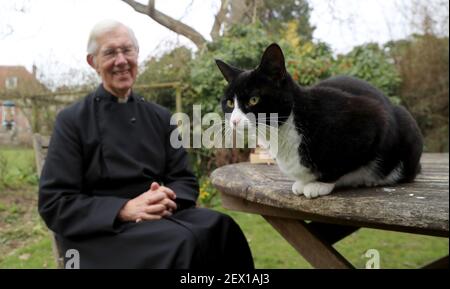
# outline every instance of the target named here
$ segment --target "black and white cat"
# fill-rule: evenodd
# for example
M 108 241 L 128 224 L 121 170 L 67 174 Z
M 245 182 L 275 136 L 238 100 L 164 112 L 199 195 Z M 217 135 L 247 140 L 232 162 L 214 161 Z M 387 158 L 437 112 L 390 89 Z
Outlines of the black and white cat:
M 340 186 L 376 186 L 413 181 L 420 170 L 420 159 L 423 147 L 422 135 L 415 121 L 407 110 L 400 106 L 393 105 L 383 93 L 363 80 L 345 76 L 332 77 L 308 88 L 299 86 L 286 71 L 284 56 L 280 47 L 274 43 L 266 49 L 258 67 L 252 70 L 243 70 L 229 65 L 220 60 L 216 60 L 218 67 L 229 84 L 222 100 L 222 108 L 225 113 L 231 113 L 230 125 L 233 129 L 242 121 L 256 126 L 258 122 L 247 117 L 246 113 L 278 113 L 278 145 L 277 152 L 272 152 L 281 171 L 295 180 L 291 190 L 297 195 L 304 194 L 308 199 L 330 194 L 334 188 Z

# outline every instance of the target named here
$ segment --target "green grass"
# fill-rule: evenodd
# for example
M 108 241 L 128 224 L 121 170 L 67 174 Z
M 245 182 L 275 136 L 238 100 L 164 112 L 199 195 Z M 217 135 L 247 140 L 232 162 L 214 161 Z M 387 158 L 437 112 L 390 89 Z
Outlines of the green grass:
M 50 239 L 46 228 L 37 211 L 37 180 L 34 153 L 32 149 L 22 148 L 0 147 L 0 268 L 55 268 L 55 263 L 52 255 Z
M 34 150 L 27 148 L 18 148 L 2 147 L 0 150 L 0 190 L 11 189 L 17 189 L 29 185 L 37 185 L 38 180 L 36 172 L 36 168 L 34 154 Z
M 335 248 L 351 261 L 357 268 L 364 268 L 368 258 L 364 256 L 365 252 L 369 249 L 375 249 L 379 251 L 380 257 L 380 268 L 419 268 L 439 258 L 449 254 L 449 238 L 444 238 L 427 236 L 371 229 L 362 229 L 337 244 Z
M 0 153 L 8 164 L 6 175 L 10 176 L 6 187 L 0 187 L 0 268 L 56 268 L 55 262 L 53 258 L 50 235 L 43 222 L 37 212 L 37 183 L 29 182 L 26 178 L 20 177 L 26 168 L 35 168 L 33 151 L 29 149 L 0 149 Z M 367 258 L 363 256 L 368 249 L 377 249 L 380 254 L 380 262 L 381 268 L 417 268 L 449 253 L 449 239 L 369 229 L 362 229 L 335 245 L 336 249 L 358 268 L 364 268 Z M 252 251 L 256 267 L 260 269 L 273 268 L 312 268 L 261 216 L 229 211 L 222 208 L 218 204 L 215 208 L 232 216 L 240 226 L 246 236 Z
M 53 258 L 51 246 L 51 242 L 50 238 L 40 238 L 35 241 L 15 251 L 4 258 L 0 262 L 0 268 L 3 269 L 7 268 L 24 269 L 54 268 L 56 268 L 56 263 Z
M 37 193 L 35 187 L 29 187 L 21 190 L 4 190 L 0 195 L 0 268 L 53 268 L 55 267 L 52 255 L 49 233 L 45 225 L 38 214 L 37 209 Z

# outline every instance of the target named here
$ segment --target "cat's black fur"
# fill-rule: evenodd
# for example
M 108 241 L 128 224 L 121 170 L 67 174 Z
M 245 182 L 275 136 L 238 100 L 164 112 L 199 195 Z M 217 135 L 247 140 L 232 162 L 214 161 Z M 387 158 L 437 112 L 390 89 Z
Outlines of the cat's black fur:
M 421 133 L 415 121 L 407 110 L 400 106 L 393 105 L 383 93 L 365 81 L 347 76 L 340 76 L 327 79 L 311 87 L 300 87 L 286 71 L 284 57 L 280 47 L 276 44 L 272 44 L 265 51 L 260 64 L 257 68 L 245 71 L 231 66 L 219 60 L 215 61 L 229 84 L 221 101 L 224 112 L 229 113 L 233 110 L 226 105 L 226 101 L 236 96 L 241 110 L 245 113 L 278 113 L 280 126 L 286 121 L 292 111 L 297 132 L 304 137 L 298 150 L 302 165 L 310 169 L 317 177 L 317 181 L 328 183 L 336 182 L 342 176 L 356 170 L 374 160 L 379 159 L 376 173 L 381 178 L 388 176 L 402 161 L 403 167 L 399 182 L 411 182 L 420 170 L 420 160 L 423 144 Z M 249 98 L 256 95 L 260 97 L 259 103 L 252 107 L 247 105 Z

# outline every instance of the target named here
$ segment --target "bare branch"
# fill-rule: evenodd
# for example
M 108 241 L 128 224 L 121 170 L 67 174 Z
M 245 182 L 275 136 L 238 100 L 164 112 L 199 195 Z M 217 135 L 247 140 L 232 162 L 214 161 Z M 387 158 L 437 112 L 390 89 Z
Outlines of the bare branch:
M 178 19 L 180 21 L 187 16 L 191 9 L 193 5 L 195 0 L 191 0 L 189 4 L 187 6 L 185 10 L 183 15 Z
M 215 17 L 215 19 L 210 35 L 213 40 L 216 40 L 220 35 L 220 31 L 222 27 L 223 22 L 226 20 L 226 15 L 228 12 L 229 0 L 221 0 L 221 6 L 218 12 Z
M 148 14 L 150 14 L 154 13 L 155 7 L 155 0 L 149 0 L 148 3 Z
M 121 0 L 128 4 L 136 11 L 143 14 L 147 15 L 155 21 L 172 31 L 185 37 L 192 41 L 199 49 L 202 49 L 207 42 L 207 40 L 196 30 L 180 21 L 173 18 L 159 11 L 155 7 L 155 0 L 149 0 L 148 5 L 141 4 L 133 0 Z
M 252 2 L 248 3 L 246 2 L 248 1 L 231 1 L 230 22 L 232 24 L 241 23 L 245 15 L 246 16 L 251 15 L 251 12 L 249 15 L 249 9 L 250 11 Z
M 259 4 L 260 6 L 260 2 L 259 0 L 255 0 L 253 6 L 252 23 L 255 23 L 257 19 L 257 15 Z
M 12 34 L 13 34 L 14 30 L 11 25 L 7 24 L 6 27 L 7 28 L 3 31 L 4 30 L 0 30 L 0 39 L 5 39 Z

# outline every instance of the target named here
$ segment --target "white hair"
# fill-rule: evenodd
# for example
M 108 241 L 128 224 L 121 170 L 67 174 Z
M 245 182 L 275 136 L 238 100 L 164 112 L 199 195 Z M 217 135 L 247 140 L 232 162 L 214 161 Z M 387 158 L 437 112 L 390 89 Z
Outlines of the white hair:
M 115 20 L 108 19 L 99 22 L 93 27 L 90 33 L 87 46 L 87 53 L 94 56 L 98 51 L 98 45 L 97 41 L 99 37 L 108 32 L 112 31 L 117 28 L 123 27 L 127 30 L 136 49 L 139 50 L 138 42 L 132 29 L 122 23 Z

